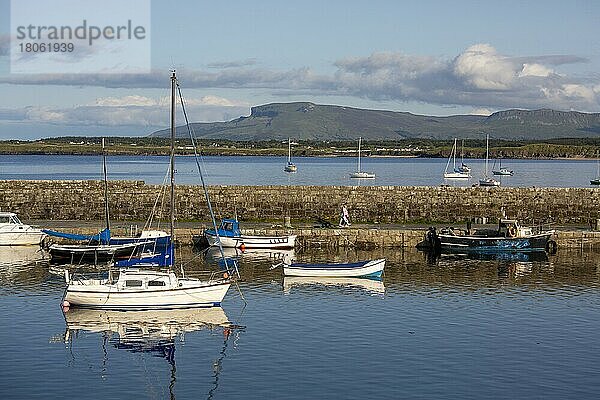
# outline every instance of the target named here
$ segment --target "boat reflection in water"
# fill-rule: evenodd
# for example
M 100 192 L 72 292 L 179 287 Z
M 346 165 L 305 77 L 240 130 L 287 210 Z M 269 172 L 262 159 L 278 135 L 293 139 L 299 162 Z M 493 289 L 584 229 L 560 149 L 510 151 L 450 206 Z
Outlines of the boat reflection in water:
M 513 252 L 468 252 L 462 253 L 458 252 L 437 254 L 437 258 L 441 260 L 459 260 L 463 259 L 485 261 L 501 261 L 524 262 L 546 262 L 549 260 L 548 255 L 545 251 L 525 252 L 520 252 L 517 251 Z
M 253 261 L 259 261 L 280 262 L 286 259 L 290 260 L 295 258 L 295 251 L 292 249 L 287 250 L 281 249 L 248 249 L 242 250 L 238 248 L 223 248 L 223 251 L 225 258 L 239 262 L 244 260 Z M 203 251 L 206 251 L 205 259 L 210 262 L 222 264 L 222 260 L 220 251 L 218 247 L 211 247 Z
M 426 258 L 428 264 L 442 267 L 449 266 L 454 267 L 458 266 L 467 268 L 479 267 L 486 264 L 480 262 L 495 262 L 489 265 L 497 268 L 499 278 L 516 278 L 525 276 L 531 273 L 535 263 L 547 263 L 550 261 L 548 253 L 544 251 L 526 252 L 469 252 L 461 253 L 457 252 L 447 253 L 438 253 L 431 251 L 422 251 Z
M 39 262 L 48 260 L 49 258 L 48 254 L 39 246 L 0 246 L 0 266 L 18 266 L 33 265 Z
M 221 307 L 197 309 L 142 311 L 113 311 L 73 308 L 69 309 L 64 312 L 66 327 L 64 342 L 70 345 L 73 352 L 73 343 L 81 332 L 97 333 L 108 339 L 103 342 L 103 354 L 108 354 L 104 346 L 108 341 L 114 348 L 134 353 L 143 353 L 166 359 L 171 368 L 169 388 L 171 398 L 175 398 L 173 392 L 176 375 L 175 353 L 177 340 L 184 342 L 186 333 L 203 330 L 217 331 L 221 330 L 223 334 L 223 343 L 219 352 L 219 356 L 214 362 L 213 384 L 208 397 L 218 388 L 219 373 L 231 336 L 236 341 L 244 327 L 232 324 Z
M 358 278 L 346 277 L 307 277 L 285 276 L 283 282 L 283 289 L 288 295 L 293 288 L 300 288 L 309 286 L 314 287 L 324 286 L 330 288 L 330 287 L 345 288 L 355 288 L 374 294 L 381 294 L 385 293 L 385 287 L 381 279 Z

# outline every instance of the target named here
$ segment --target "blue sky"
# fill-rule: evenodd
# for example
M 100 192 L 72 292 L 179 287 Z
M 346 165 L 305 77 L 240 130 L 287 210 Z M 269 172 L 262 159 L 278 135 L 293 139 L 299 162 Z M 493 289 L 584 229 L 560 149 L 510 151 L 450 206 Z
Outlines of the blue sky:
M 145 135 L 168 124 L 168 108 L 165 104 L 169 82 L 169 68 L 177 68 L 192 121 L 225 120 L 248 114 L 251 106 L 272 102 L 302 101 L 437 115 L 488 113 L 507 108 L 575 110 L 600 113 L 600 1 L 426 1 L 412 2 L 390 1 L 222 1 L 151 1 L 151 72 L 147 74 L 49 74 L 17 75 L 8 73 L 8 55 L 6 49 L 10 35 L 9 1 L 0 0 L 0 73 L 0 138 L 32 138 L 63 135 Z

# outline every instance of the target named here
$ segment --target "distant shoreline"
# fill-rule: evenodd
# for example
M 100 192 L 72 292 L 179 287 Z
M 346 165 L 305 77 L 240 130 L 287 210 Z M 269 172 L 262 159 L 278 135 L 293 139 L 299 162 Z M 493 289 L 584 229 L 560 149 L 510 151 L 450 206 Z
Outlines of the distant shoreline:
M 0 151 L 0 156 L 70 156 L 97 157 L 102 154 L 96 153 L 68 153 L 50 152 L 46 153 L 38 152 L 24 152 L 18 153 L 14 152 L 8 153 Z M 573 157 L 503 157 L 504 160 L 546 160 L 585 161 L 600 160 L 600 157 L 586 157 L 577 156 Z M 363 158 L 380 159 L 444 159 L 448 157 L 434 155 L 426 155 L 412 156 L 408 155 L 404 156 L 400 155 L 363 155 Z M 284 158 L 288 156 L 280 154 L 201 154 L 202 157 L 277 157 Z M 133 153 L 128 152 L 126 153 L 110 152 L 108 156 L 154 157 L 169 157 L 168 153 L 161 154 Z M 357 157 L 352 155 L 326 154 L 320 155 L 302 155 L 294 156 L 295 159 L 314 158 L 346 158 L 351 159 Z M 484 160 L 486 157 L 464 157 L 465 160 Z M 193 154 L 177 154 L 177 157 L 193 157 Z M 490 162 L 498 157 L 490 157 Z
M 542 141 L 516 141 L 498 140 L 490 141 L 490 150 L 489 159 L 519 159 L 596 160 L 600 154 L 600 139 L 580 138 L 558 139 Z M 27 141 L 16 140 L 0 141 L 0 155 L 63 155 L 96 156 L 102 154 L 101 138 L 62 137 Z M 448 158 L 452 148 L 453 141 L 432 139 L 404 139 L 393 141 L 363 141 L 362 157 L 381 158 Z M 213 140 L 201 139 L 197 141 L 202 156 L 256 156 L 287 157 L 287 141 L 276 140 L 235 142 L 224 140 L 219 141 Z M 162 138 L 152 138 L 108 137 L 106 151 L 107 155 L 134 156 L 168 156 L 170 152 L 170 140 Z M 292 158 L 315 157 L 320 158 L 357 157 L 357 145 L 354 140 L 344 141 L 298 141 L 292 147 Z M 465 159 L 484 159 L 486 154 L 485 142 L 478 140 L 467 140 L 461 152 Z M 178 139 L 176 145 L 176 154 L 183 156 L 194 155 L 190 140 Z

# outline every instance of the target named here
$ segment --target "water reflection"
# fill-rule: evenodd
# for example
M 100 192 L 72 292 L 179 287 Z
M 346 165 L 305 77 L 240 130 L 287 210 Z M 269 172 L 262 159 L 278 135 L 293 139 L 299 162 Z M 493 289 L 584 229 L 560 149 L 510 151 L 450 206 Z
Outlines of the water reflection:
M 218 387 L 219 375 L 229 342 L 232 337 L 235 342 L 244 327 L 232 324 L 221 306 L 203 309 L 147 311 L 129 311 L 125 312 L 83 309 L 70 309 L 64 313 L 66 328 L 64 339 L 75 359 L 75 343 L 82 332 L 102 335 L 102 371 L 108 371 L 108 345 L 118 350 L 122 350 L 132 353 L 146 354 L 167 360 L 170 370 L 170 377 L 168 387 L 170 397 L 174 398 L 174 389 L 177 378 L 176 357 L 177 341 L 185 343 L 185 335 L 193 332 L 205 330 L 215 333 L 222 332 L 223 341 L 216 358 L 213 362 L 213 375 L 212 385 L 207 398 L 211 398 Z
M 20 290 L 39 285 L 47 280 L 48 274 L 47 263 L 49 258 L 48 254 L 38 246 L 0 246 L 0 288 L 9 288 Z
M 240 256 L 241 287 L 248 302 L 243 321 L 252 328 L 246 331 L 229 324 L 240 300 L 232 290 L 224 300 L 227 316 L 222 309 L 156 312 L 109 312 L 71 309 L 64 317 L 58 305 L 65 286 L 62 277 L 53 277 L 42 262 L 23 267 L 6 282 L 7 269 L 3 266 L 0 288 L 4 310 L 0 315 L 0 334 L 5 357 L 0 397 L 31 398 L 97 398 L 170 397 L 286 398 L 352 397 L 357 398 L 443 398 L 450 390 L 459 398 L 505 398 L 507 393 L 516 398 L 570 398 L 575 393 L 581 398 L 593 398 L 598 391 L 597 368 L 600 357 L 594 350 L 600 325 L 596 316 L 600 303 L 600 252 L 560 249 L 557 254 L 541 259 L 472 258 L 455 255 L 428 262 L 426 254 L 412 249 L 389 248 L 372 250 L 325 250 L 297 251 L 295 256 L 302 262 L 329 260 L 342 262 L 386 257 L 387 263 L 382 281 L 283 278 L 281 269 L 270 270 L 271 259 Z M 193 276 L 207 270 L 208 261 L 188 248 L 180 248 L 187 276 Z
M 294 250 L 272 249 L 247 249 L 243 250 L 236 248 L 223 248 L 224 256 L 229 259 L 234 259 L 239 262 L 242 261 L 251 261 L 258 262 L 262 261 L 273 262 L 279 262 L 286 258 L 289 259 L 294 259 L 296 256 Z M 221 263 L 221 255 L 220 250 L 216 247 L 212 247 L 202 251 L 205 255 L 205 260 L 210 263 Z
M 6 267 L 13 266 L 17 266 L 34 265 L 38 262 L 48 260 L 49 256 L 41 247 L 36 245 L 37 246 L 0 246 L 0 266 Z
M 315 288 L 323 288 L 329 290 L 332 288 L 357 288 L 373 294 L 381 294 L 385 293 L 385 287 L 382 280 L 362 278 L 345 278 L 323 277 L 291 277 L 285 276 L 283 282 L 283 289 L 286 294 L 288 294 L 295 288 L 302 289 L 302 287 L 309 286 Z
M 453 260 L 457 261 L 464 260 L 503 261 L 512 262 L 548 262 L 549 258 L 547 253 L 543 251 L 537 252 L 479 252 L 457 253 L 428 254 L 428 259 L 432 262 L 439 260 Z

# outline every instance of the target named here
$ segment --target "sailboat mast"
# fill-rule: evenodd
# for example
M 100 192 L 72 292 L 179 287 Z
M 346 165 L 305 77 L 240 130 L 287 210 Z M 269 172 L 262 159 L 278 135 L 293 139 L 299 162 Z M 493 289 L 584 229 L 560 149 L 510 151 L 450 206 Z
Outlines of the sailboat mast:
M 456 171 L 456 158 L 457 142 L 457 138 L 455 138 L 454 143 L 453 150 L 452 148 L 453 164 L 453 170 Z
M 107 173 L 106 160 L 105 144 L 105 140 L 106 139 L 102 138 L 102 144 L 103 166 L 104 189 L 105 214 L 106 230 L 110 230 L 109 214 L 108 191 Z
M 359 137 L 358 155 L 358 172 L 362 171 L 361 170 L 361 137 Z
M 487 179 L 488 173 L 488 168 L 489 150 L 489 134 L 486 134 L 486 151 L 485 170 L 485 176 Z
M 291 163 L 291 138 L 288 138 L 288 164 Z
M 171 77 L 171 135 L 170 158 L 170 229 L 171 243 L 174 243 L 175 208 L 175 187 L 174 183 L 175 181 L 174 177 L 175 169 L 175 146 L 174 148 L 175 140 L 175 98 L 176 94 L 175 90 L 176 84 L 176 75 L 174 70 Z

